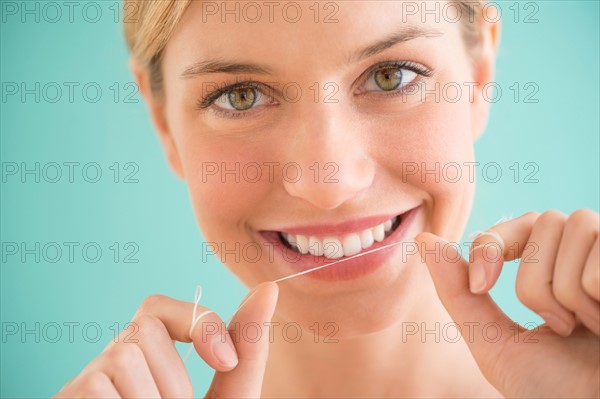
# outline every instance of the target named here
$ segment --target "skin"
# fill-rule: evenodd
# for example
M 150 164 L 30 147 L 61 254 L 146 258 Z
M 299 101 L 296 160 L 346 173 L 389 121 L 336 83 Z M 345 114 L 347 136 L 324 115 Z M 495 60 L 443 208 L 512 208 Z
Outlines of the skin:
M 486 127 L 489 106 L 479 89 L 494 78 L 494 62 L 499 40 L 499 23 L 483 23 L 482 50 L 473 58 L 462 40 L 458 23 L 421 21 L 418 15 L 402 21 L 402 2 L 341 2 L 336 24 L 315 23 L 307 3 L 300 22 L 292 24 L 277 15 L 273 24 L 263 17 L 258 23 L 221 22 L 218 16 L 202 23 L 202 2 L 192 3 L 167 44 L 163 57 L 164 98 L 151 92 L 147 73 L 133 58 L 131 65 L 173 171 L 187 183 L 199 225 L 206 240 L 235 249 L 235 243 L 265 245 L 258 232 L 298 225 L 329 224 L 362 217 L 403 211 L 421 204 L 420 212 L 407 233 L 419 251 L 407 256 L 396 248 L 381 269 L 357 279 L 328 282 L 302 276 L 277 284 L 268 282 L 294 273 L 280 262 L 262 257 L 258 263 L 243 258 L 233 261 L 217 250 L 226 266 L 249 287 L 255 287 L 234 317 L 231 325 L 253 322 L 265 327 L 256 343 L 223 328 L 211 336 L 198 326 L 189 334 L 193 304 L 162 296 L 150 296 L 140 307 L 132 321 L 138 325 L 138 343 L 113 342 L 55 397 L 90 396 L 190 397 L 194 394 L 185 368 L 172 341 L 192 342 L 199 356 L 217 371 L 207 397 L 350 397 L 422 397 L 575 396 L 598 397 L 600 313 L 598 214 L 592 211 L 530 213 L 494 226 L 475 240 L 467 260 L 455 257 L 450 242 L 459 241 L 469 216 L 475 187 L 466 177 L 454 182 L 403 174 L 402 162 L 436 164 L 474 162 L 473 144 Z M 273 75 L 243 74 L 242 80 L 299 84 L 305 94 L 295 103 L 273 94 L 275 102 L 258 105 L 243 119 L 220 118 L 212 109 L 196 109 L 204 83 L 225 84 L 237 75 L 222 73 L 183 79 L 180 74 L 195 62 L 208 57 L 268 65 Z M 394 99 L 377 90 L 367 72 L 372 65 L 391 60 L 409 60 L 434 69 L 430 77 L 416 77 L 416 82 L 430 89 L 453 82 L 477 82 L 473 98 L 464 94 L 454 102 L 413 95 Z M 212 162 L 236 163 L 295 162 L 306 172 L 315 163 L 333 162 L 339 167 L 334 185 L 308 176 L 292 183 L 276 173 L 274 178 L 251 182 L 203 178 L 202 166 Z M 537 345 L 525 342 L 527 330 L 517 326 L 496 306 L 488 293 L 498 279 L 503 261 L 522 258 L 516 284 L 517 298 L 547 321 L 536 333 Z M 440 340 L 414 335 L 400 340 L 408 322 L 433 328 L 434 324 L 496 323 L 502 338 L 492 343 L 475 330 L 474 339 Z M 270 343 L 266 322 L 297 323 L 307 330 L 315 323 L 336 322 L 338 343 L 324 343 L 325 330 L 316 344 L 310 332 L 293 344 L 277 333 Z M 411 39 L 350 65 L 346 55 L 385 37 L 398 28 L 414 26 L 441 34 Z M 321 100 L 332 91 L 321 90 L 318 102 L 309 88 L 316 82 L 337 84 L 336 104 Z M 222 326 L 220 317 L 211 312 L 200 322 Z M 497 248 L 497 257 L 484 256 L 484 248 Z M 216 356 L 229 349 L 229 365 Z M 566 328 L 555 321 L 557 317 L 565 320 Z M 482 286 L 475 277 L 483 272 Z

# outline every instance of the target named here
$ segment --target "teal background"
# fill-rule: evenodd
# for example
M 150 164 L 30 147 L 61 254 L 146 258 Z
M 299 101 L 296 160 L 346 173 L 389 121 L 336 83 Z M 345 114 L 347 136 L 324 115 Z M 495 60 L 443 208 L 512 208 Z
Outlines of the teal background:
M 98 183 L 87 183 L 76 173 L 76 182 L 38 183 L 11 178 L 1 186 L 1 242 L 80 242 L 74 263 L 67 262 L 65 252 L 59 263 L 37 262 L 30 255 L 25 262 L 14 256 L 1 263 L 1 322 L 5 328 L 11 323 L 46 326 L 49 338 L 55 336 L 50 323 L 59 323 L 63 336 L 54 344 L 42 338 L 38 344 L 33 334 L 8 336 L 1 343 L 1 397 L 49 397 L 99 353 L 112 338 L 116 322 L 121 330 L 144 298 L 155 292 L 191 301 L 196 283 L 205 285 L 203 303 L 227 318 L 237 306 L 247 290 L 213 257 L 203 265 L 200 259 L 202 238 L 195 221 L 185 185 L 170 172 L 143 103 L 134 95 L 135 103 L 124 102 L 124 96 L 132 91 L 125 86 L 131 80 L 121 26 L 113 20 L 116 1 L 101 1 L 103 16 L 98 23 L 86 23 L 78 13 L 72 24 L 63 16 L 59 23 L 35 22 L 30 15 L 24 24 L 18 17 L 2 15 L 1 36 L 1 82 L 42 82 L 81 82 L 72 104 L 66 100 L 66 87 L 58 103 L 13 97 L 1 102 L 1 159 L 3 163 L 98 162 L 104 174 Z M 568 213 L 583 207 L 599 210 L 599 5 L 597 1 L 538 1 L 537 23 L 523 23 L 526 2 L 517 3 L 521 10 L 518 22 L 509 7 L 517 2 L 500 2 L 504 17 L 501 48 L 497 69 L 497 81 L 504 91 L 501 99 L 493 105 L 489 129 L 476 145 L 477 161 L 500 163 L 505 174 L 497 184 L 484 181 L 478 168 L 478 189 L 467 232 L 487 228 L 503 216 L 516 216 L 531 210 L 541 211 L 553 208 Z M 513 290 L 517 264 L 509 262 L 492 294 L 504 310 L 519 323 L 540 322 L 539 318 L 519 303 Z M 191 358 L 187 363 L 198 396 L 203 395 L 213 373 L 199 359 Z M 523 103 L 523 95 L 532 91 L 522 89 L 520 102 L 513 101 L 513 92 L 507 89 L 513 82 L 538 84 L 537 103 Z M 80 88 L 87 82 L 98 82 L 104 92 L 97 104 L 83 101 Z M 97 242 L 104 252 L 98 263 L 83 262 L 80 249 L 86 242 Z M 137 245 L 136 263 L 123 263 L 124 245 L 130 241 Z M 538 164 L 537 183 L 524 183 L 526 161 Z M 129 170 L 122 167 L 129 162 L 138 164 L 137 183 L 121 182 Z M 94 329 L 88 331 L 87 340 L 82 337 L 82 325 L 97 322 L 103 335 L 93 344 Z M 519 161 L 522 173 L 516 184 L 507 167 Z M 115 183 L 109 166 L 119 161 L 121 167 L 120 181 Z M 79 322 L 71 343 L 64 322 Z M 109 245 L 119 242 L 120 258 L 116 263 Z M 115 101 L 110 86 L 118 82 L 119 101 Z

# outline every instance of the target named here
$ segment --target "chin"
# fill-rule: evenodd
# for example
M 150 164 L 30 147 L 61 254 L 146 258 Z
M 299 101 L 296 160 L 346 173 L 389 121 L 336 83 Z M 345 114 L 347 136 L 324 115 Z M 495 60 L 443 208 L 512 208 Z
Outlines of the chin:
M 383 266 L 378 272 L 379 276 L 371 275 L 368 279 L 377 281 L 368 282 L 362 281 L 363 284 L 354 284 L 353 288 L 345 291 L 333 290 L 316 295 L 307 295 L 297 291 L 297 287 L 290 287 L 280 283 L 279 298 L 276 313 L 283 323 L 296 323 L 311 335 L 317 335 L 323 339 L 349 339 L 383 331 L 403 321 L 419 321 L 406 319 L 413 308 L 423 301 L 423 292 L 431 292 L 422 286 L 428 283 L 427 270 L 418 258 L 413 256 L 406 263 L 391 262 Z

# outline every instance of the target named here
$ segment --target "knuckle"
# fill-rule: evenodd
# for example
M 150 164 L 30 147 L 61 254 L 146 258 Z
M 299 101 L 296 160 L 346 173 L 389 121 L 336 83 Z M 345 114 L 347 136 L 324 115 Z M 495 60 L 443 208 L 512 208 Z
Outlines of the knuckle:
M 578 296 L 576 290 L 569 286 L 565 284 L 559 282 L 555 280 L 552 286 L 552 291 L 554 296 L 561 304 L 570 309 L 573 310 L 577 308 L 578 300 Z
M 517 278 L 516 283 L 516 294 L 519 301 L 529 308 L 532 309 L 537 309 L 540 301 L 541 296 L 537 287 L 529 282 L 527 279 L 521 278 Z
M 591 267 L 585 269 L 582 277 L 582 286 L 586 293 L 597 300 L 600 300 L 600 267 Z
M 565 220 L 567 220 L 567 216 L 563 213 L 559 211 L 555 210 L 549 210 L 542 213 L 537 219 L 536 223 L 543 227 L 550 226 L 560 223 L 564 223 Z
M 109 377 L 105 374 L 101 372 L 97 371 L 86 373 L 82 378 L 81 384 L 79 388 L 80 394 L 84 397 L 98 397 L 102 396 L 105 391 L 106 387 L 111 385 L 112 383 Z
M 578 226 L 588 224 L 589 222 L 594 220 L 595 212 L 589 209 L 583 208 L 575 211 L 568 217 L 567 222 L 570 225 Z
M 536 211 L 530 211 L 522 215 L 522 218 L 529 220 L 536 220 L 540 215 L 540 213 Z
M 148 313 L 153 309 L 157 307 L 158 305 L 164 301 L 165 297 L 166 296 L 158 294 L 154 294 L 145 298 L 142 302 L 138 310 L 138 313 Z
M 163 337 L 168 334 L 167 330 L 163 323 L 157 317 L 146 314 L 141 314 L 134 322 L 138 328 L 137 335 L 141 341 L 155 341 Z
M 115 345 L 112 349 L 108 354 L 109 361 L 111 365 L 115 366 L 121 369 L 132 365 L 141 363 L 145 361 L 143 353 L 141 349 L 137 344 L 131 343 L 120 343 Z

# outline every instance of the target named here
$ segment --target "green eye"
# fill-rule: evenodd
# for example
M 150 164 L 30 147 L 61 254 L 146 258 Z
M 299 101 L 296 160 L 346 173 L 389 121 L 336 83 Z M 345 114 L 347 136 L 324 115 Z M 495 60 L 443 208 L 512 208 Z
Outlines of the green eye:
M 399 64 L 391 64 L 383 65 L 371 71 L 364 87 L 367 92 L 396 91 L 400 90 L 417 80 L 418 76 L 424 76 L 428 77 L 432 72 L 419 64 L 403 62 Z
M 246 110 L 252 107 L 256 101 L 257 96 L 255 88 L 249 87 L 242 87 L 233 89 L 227 93 L 227 100 L 229 104 L 234 109 L 238 111 Z
M 395 89 L 402 84 L 403 76 L 402 69 L 398 67 L 387 67 L 375 71 L 374 76 L 377 86 L 383 90 L 387 91 Z
M 269 106 L 278 104 L 275 99 L 267 94 L 273 91 L 267 87 L 263 89 L 264 85 L 258 82 L 248 81 L 237 81 L 215 91 L 197 102 L 197 109 L 204 110 L 211 108 L 215 116 L 226 118 L 234 118 L 238 119 L 252 114 L 252 109 L 257 108 L 263 105 Z

